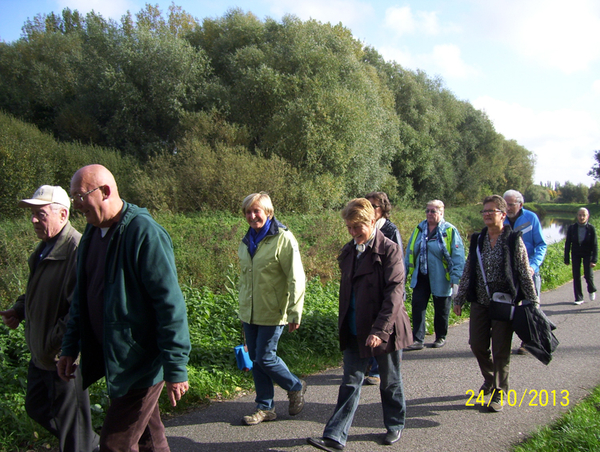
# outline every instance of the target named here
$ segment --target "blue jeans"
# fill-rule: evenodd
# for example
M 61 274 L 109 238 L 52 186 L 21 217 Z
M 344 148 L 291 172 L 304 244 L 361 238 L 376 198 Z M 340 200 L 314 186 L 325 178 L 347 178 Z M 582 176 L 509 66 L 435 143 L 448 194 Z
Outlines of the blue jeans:
M 348 348 L 343 352 L 344 372 L 342 382 L 340 386 L 336 407 L 324 430 L 323 437 L 332 439 L 345 446 L 348 436 L 348 432 L 358 405 L 365 372 L 370 358 L 360 358 L 358 344 L 355 340 L 349 342 Z M 404 429 L 406 410 L 400 366 L 401 362 L 401 349 L 392 353 L 380 355 L 375 357 L 378 363 L 381 379 L 380 392 L 383 411 L 384 425 L 388 431 L 398 431 Z
M 297 391 L 302 389 L 302 384 L 299 378 L 291 373 L 284 361 L 276 355 L 278 342 L 284 328 L 284 325 L 272 326 L 263 326 L 245 323 L 243 324 L 249 356 L 253 362 L 252 372 L 255 386 L 257 409 L 270 410 L 274 408 L 274 383 L 278 384 L 281 388 L 287 391 Z

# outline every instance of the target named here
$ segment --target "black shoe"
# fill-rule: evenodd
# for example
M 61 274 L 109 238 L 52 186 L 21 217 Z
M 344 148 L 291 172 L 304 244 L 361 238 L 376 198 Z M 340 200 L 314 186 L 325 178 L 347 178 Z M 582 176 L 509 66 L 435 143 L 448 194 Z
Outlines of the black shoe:
M 444 338 L 439 338 L 438 340 L 437 338 L 433 344 L 433 348 L 440 348 L 444 346 L 446 342 L 446 339 Z
M 503 410 L 503 408 L 504 402 L 503 397 L 499 390 L 495 390 L 494 394 L 493 395 L 488 404 L 488 411 L 493 412 L 499 412 Z
M 487 382 L 484 382 L 481 387 L 479 391 L 479 393 L 483 392 L 483 395 L 489 395 L 492 391 L 492 384 Z
M 383 444 L 386 445 L 391 445 L 398 441 L 401 437 L 402 433 L 402 430 L 392 431 L 388 430 L 383 440 Z
M 424 344 L 421 342 L 415 341 L 413 344 L 405 348 L 404 350 L 409 351 L 417 350 L 421 350 L 424 348 Z
M 307 443 L 319 449 L 330 452 L 334 450 L 343 450 L 345 446 L 341 444 L 334 440 L 327 438 L 307 438 Z

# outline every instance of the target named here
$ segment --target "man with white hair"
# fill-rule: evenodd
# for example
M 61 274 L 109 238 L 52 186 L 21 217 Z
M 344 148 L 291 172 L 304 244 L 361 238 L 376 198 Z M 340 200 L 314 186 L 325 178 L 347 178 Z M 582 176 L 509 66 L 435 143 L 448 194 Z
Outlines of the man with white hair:
M 42 185 L 31 198 L 20 201 L 19 207 L 31 208 L 31 220 L 36 234 L 41 241 L 28 260 L 30 272 L 25 294 L 19 297 L 11 309 L 0 312 L 6 325 L 15 330 L 25 319 L 25 337 L 31 356 L 28 372 L 25 406 L 27 415 L 59 439 L 60 451 L 83 452 L 98 450 L 99 439 L 92 427 L 88 392 L 82 389 L 81 378 L 66 382 L 59 378 L 56 365 L 67 323 L 71 300 L 76 280 L 76 256 L 81 234 L 72 227 L 69 221 L 70 200 L 65 190 L 58 186 Z
M 526 247 L 529 261 L 530 271 L 539 298 L 541 289 L 540 265 L 542 265 L 547 249 L 547 245 L 543 236 L 541 224 L 536 214 L 533 212 L 523 208 L 524 199 L 522 194 L 515 190 L 509 190 L 504 193 L 503 197 L 507 204 L 507 215 L 504 224 L 508 224 L 516 232 L 520 231 L 522 234 L 522 239 Z M 527 352 L 522 343 L 517 352 L 519 354 L 526 354 Z
M 569 255 L 571 256 L 574 294 L 575 298 L 574 305 L 581 305 L 584 301 L 582 289 L 580 268 L 583 261 L 584 275 L 590 300 L 591 301 L 595 300 L 595 294 L 596 290 L 594 282 L 593 268 L 597 262 L 598 254 L 597 239 L 595 229 L 593 225 L 589 224 L 589 213 L 587 209 L 582 207 L 578 210 L 577 217 L 577 222 L 570 226 L 568 230 L 565 243 L 564 260 L 565 264 L 569 266 Z

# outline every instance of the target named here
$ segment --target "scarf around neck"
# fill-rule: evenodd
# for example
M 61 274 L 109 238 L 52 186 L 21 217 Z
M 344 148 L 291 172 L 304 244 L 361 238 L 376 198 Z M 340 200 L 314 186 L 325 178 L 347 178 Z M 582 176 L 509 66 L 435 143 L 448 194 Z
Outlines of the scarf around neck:
M 263 227 L 258 233 L 251 227 L 248 236 L 248 250 L 252 258 L 255 253 L 259 243 L 265 238 L 267 234 L 270 229 L 272 218 L 268 218 Z

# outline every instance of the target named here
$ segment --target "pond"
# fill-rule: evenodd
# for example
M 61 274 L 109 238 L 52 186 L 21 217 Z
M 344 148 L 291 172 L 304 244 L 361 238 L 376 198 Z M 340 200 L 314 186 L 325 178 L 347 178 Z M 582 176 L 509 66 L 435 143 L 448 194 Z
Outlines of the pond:
M 560 241 L 565 238 L 569 226 L 575 222 L 575 216 L 563 217 L 555 217 L 547 215 L 542 219 L 540 220 L 542 227 L 542 232 L 547 244 L 549 245 Z

